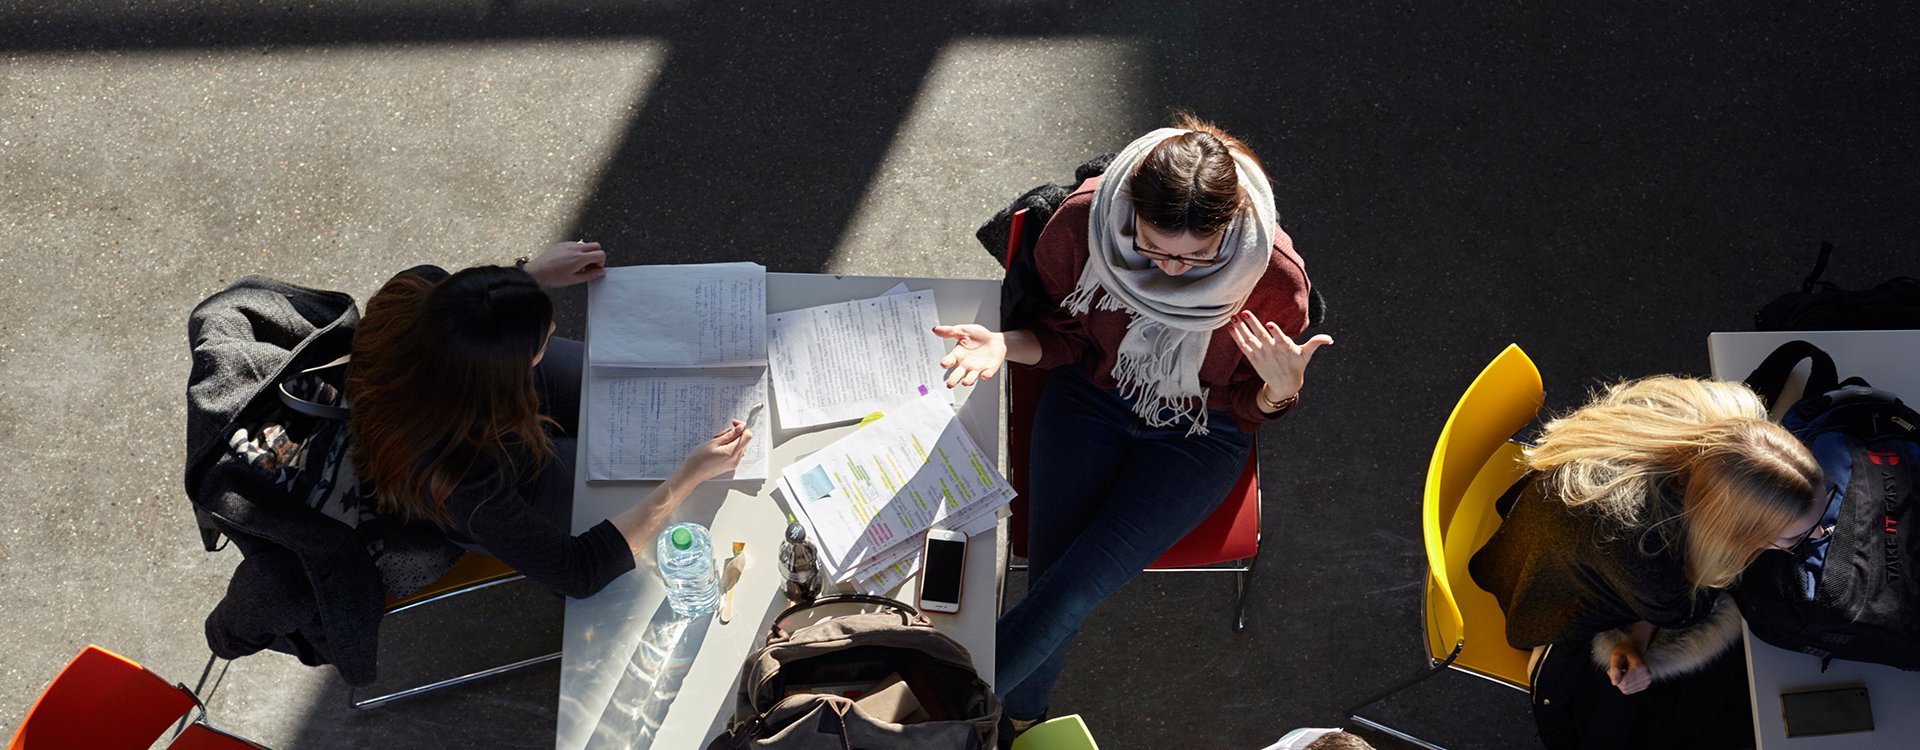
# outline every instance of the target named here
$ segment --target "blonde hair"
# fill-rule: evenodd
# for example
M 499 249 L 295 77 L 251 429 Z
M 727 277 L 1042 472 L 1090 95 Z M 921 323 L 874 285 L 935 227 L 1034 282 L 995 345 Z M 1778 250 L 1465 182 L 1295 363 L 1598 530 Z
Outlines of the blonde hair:
M 1658 376 L 1611 385 L 1584 407 L 1546 424 L 1538 446 L 1526 451 L 1527 465 L 1544 476 L 1548 493 L 1570 506 L 1590 506 L 1629 530 L 1642 524 L 1649 501 L 1669 482 L 1683 489 L 1679 518 L 1682 528 L 1685 573 L 1696 591 L 1727 587 L 1791 522 L 1807 514 L 1819 498 L 1825 481 L 1810 451 L 1782 427 L 1769 421 L 1764 401 L 1742 384 L 1669 376 Z

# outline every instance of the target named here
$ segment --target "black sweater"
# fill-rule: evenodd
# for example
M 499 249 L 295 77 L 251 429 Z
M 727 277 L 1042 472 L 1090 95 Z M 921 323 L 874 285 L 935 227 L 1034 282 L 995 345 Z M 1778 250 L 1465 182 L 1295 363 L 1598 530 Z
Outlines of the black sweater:
M 1591 508 L 1570 506 L 1543 493 L 1534 474 L 1518 482 L 1500 502 L 1513 504 L 1499 529 L 1468 563 L 1473 581 L 1495 596 L 1507 616 L 1506 635 L 1513 648 L 1527 649 L 1591 636 L 1643 620 L 1662 628 L 1686 627 L 1704 615 L 1713 598 L 1694 595 L 1684 572 L 1683 538 L 1678 528 L 1676 494 L 1671 489 L 1652 497 L 1637 526 L 1629 528 Z
M 579 535 L 570 534 L 573 480 L 571 451 L 563 450 L 559 459 L 536 460 L 522 451 L 516 454 L 507 472 L 500 472 L 494 462 L 480 458 L 443 505 L 451 525 L 447 534 L 457 541 L 479 547 L 520 572 L 566 596 L 580 598 L 591 596 L 617 577 L 635 568 L 635 561 L 627 542 L 610 520 L 603 520 Z M 436 266 L 419 266 L 403 272 L 416 274 L 438 283 L 450 275 Z M 548 406 L 543 397 L 542 411 Z

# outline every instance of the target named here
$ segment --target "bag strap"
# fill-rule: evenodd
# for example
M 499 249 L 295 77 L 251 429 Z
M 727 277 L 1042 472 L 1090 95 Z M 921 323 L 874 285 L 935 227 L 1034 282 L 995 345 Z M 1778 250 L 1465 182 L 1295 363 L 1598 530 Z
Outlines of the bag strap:
M 1820 247 L 1815 266 L 1810 274 L 1803 280 L 1802 292 L 1811 293 L 1825 271 L 1834 248 L 1832 243 L 1822 241 Z
M 319 403 L 296 396 L 287 389 L 287 381 L 300 377 L 347 365 L 352 355 L 347 354 L 327 363 L 299 371 L 291 378 L 284 378 L 275 385 L 280 401 L 290 409 L 309 416 L 336 421 L 347 421 L 349 417 L 349 407 Z
M 1795 340 L 1780 345 L 1762 361 L 1743 382 L 1751 388 L 1772 408 L 1779 399 L 1792 372 L 1801 362 L 1811 359 L 1814 365 L 1803 390 L 1803 397 L 1825 393 L 1837 387 L 1838 379 L 1835 363 L 1829 354 L 1805 340 Z
M 785 620 L 798 613 L 819 607 L 838 604 L 873 604 L 893 609 L 901 616 L 903 625 L 910 626 L 920 614 L 915 607 L 888 597 L 864 594 L 842 594 L 822 597 L 808 603 L 794 604 L 775 617 L 770 626 L 768 640 L 784 639 L 785 632 L 782 626 Z

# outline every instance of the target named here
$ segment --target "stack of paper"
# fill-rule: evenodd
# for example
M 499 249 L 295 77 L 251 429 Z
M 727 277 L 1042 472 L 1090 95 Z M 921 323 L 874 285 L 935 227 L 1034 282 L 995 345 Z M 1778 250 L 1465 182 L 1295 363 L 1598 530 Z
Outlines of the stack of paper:
M 587 474 L 589 480 L 665 480 L 689 452 L 737 419 L 747 419 L 754 406 L 767 400 L 765 267 L 751 263 L 611 267 L 605 276 L 589 285 L 587 365 L 597 369 L 584 399 L 589 424 Z M 732 478 L 766 478 L 768 439 L 753 440 Z
M 933 291 L 907 291 L 903 286 L 883 296 L 768 315 L 771 373 L 776 389 L 776 403 L 780 429 L 787 430 L 858 420 L 899 400 L 944 383 L 944 371 L 937 365 L 945 350 L 943 340 L 931 332 L 938 321 Z
M 981 450 L 969 436 L 944 396 L 924 395 L 898 403 L 877 420 L 787 468 L 780 476 L 781 486 L 820 549 L 823 568 L 835 582 L 854 581 L 869 589 L 890 588 L 915 569 L 926 530 L 934 526 L 973 535 L 994 527 L 998 513 L 1016 494 L 996 470 L 994 457 Z

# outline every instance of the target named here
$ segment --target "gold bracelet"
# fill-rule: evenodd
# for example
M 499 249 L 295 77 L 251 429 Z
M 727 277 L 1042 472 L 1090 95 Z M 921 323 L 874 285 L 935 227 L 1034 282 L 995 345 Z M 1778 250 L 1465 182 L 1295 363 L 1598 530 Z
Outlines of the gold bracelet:
M 1265 384 L 1257 392 L 1257 398 L 1264 411 L 1276 413 L 1294 404 L 1299 398 L 1298 392 L 1280 401 L 1272 401 L 1265 394 Z

